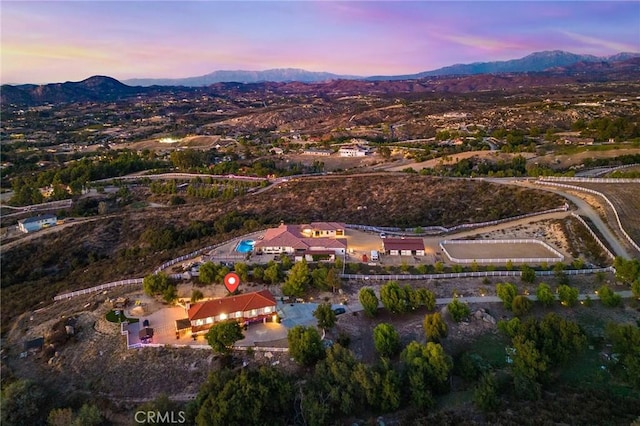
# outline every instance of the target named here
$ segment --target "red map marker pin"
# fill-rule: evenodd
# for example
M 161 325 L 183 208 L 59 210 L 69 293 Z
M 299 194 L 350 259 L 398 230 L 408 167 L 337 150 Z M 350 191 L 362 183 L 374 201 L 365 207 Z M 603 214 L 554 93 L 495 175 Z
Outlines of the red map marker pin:
M 224 278 L 224 282 L 227 289 L 230 293 L 233 293 L 238 287 L 240 283 L 240 281 L 239 276 L 235 273 L 232 272 L 227 274 Z

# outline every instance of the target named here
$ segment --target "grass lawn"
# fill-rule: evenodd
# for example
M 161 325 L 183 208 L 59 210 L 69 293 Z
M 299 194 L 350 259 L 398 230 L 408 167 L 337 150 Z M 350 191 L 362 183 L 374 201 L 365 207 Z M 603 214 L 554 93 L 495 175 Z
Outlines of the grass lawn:
M 139 322 L 139 319 L 135 318 L 129 318 L 125 316 L 124 311 L 121 310 L 120 316 L 116 314 L 115 310 L 111 310 L 106 314 L 106 318 L 109 322 L 118 323 L 122 322 L 127 321 L 131 323 Z
M 476 353 L 482 357 L 486 361 L 490 363 L 494 368 L 499 369 L 507 367 L 505 347 L 509 346 L 509 339 L 499 334 L 487 333 L 477 338 L 468 350 L 471 353 Z

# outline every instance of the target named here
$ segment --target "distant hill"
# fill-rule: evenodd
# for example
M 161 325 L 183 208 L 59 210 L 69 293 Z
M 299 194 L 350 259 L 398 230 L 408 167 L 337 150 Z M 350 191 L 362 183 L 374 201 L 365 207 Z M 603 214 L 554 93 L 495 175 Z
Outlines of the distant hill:
M 126 85 L 110 77 L 97 76 L 78 82 L 71 82 L 41 85 L 3 85 L 0 91 L 0 101 L 2 105 L 30 106 L 48 103 L 97 102 L 120 100 L 140 96 L 168 95 L 188 97 L 195 93 L 230 97 L 243 96 L 247 93 L 269 95 L 270 93 L 291 94 L 308 94 L 334 96 L 367 94 L 422 93 L 462 93 L 520 88 L 547 87 L 563 84 L 616 81 L 637 81 L 640 70 L 640 55 L 630 59 L 615 62 L 597 61 L 582 61 L 565 66 L 548 67 L 543 72 L 514 72 L 445 76 L 429 76 L 419 79 L 409 77 L 403 80 L 380 80 L 376 81 L 339 79 L 319 82 L 300 82 L 296 81 L 247 83 L 231 82 L 214 83 L 206 87 L 168 86 L 134 87 Z
M 170 79 L 149 79 L 141 78 L 124 80 L 125 83 L 134 86 L 151 86 L 155 85 L 164 86 L 184 86 L 191 87 L 208 86 L 212 84 L 223 82 L 253 83 L 266 82 L 289 82 L 293 81 L 304 82 L 317 82 L 341 79 L 358 79 L 363 77 L 332 74 L 327 72 L 312 72 L 300 69 L 288 68 L 283 69 L 273 69 L 262 71 L 225 70 L 217 71 L 201 76 L 184 78 Z
M 523 58 L 505 61 L 487 62 L 481 62 L 469 64 L 458 64 L 416 74 L 385 76 L 374 76 L 366 77 L 334 74 L 326 72 L 313 72 L 291 68 L 260 71 L 217 71 L 201 76 L 195 77 L 168 79 L 152 79 L 142 78 L 123 80 L 126 84 L 134 86 L 175 86 L 200 87 L 222 82 L 252 83 L 267 82 L 320 82 L 340 79 L 377 81 L 384 80 L 411 80 L 429 77 L 452 75 L 466 75 L 508 73 L 517 72 L 537 72 L 546 70 L 551 68 L 564 67 L 580 62 L 616 62 L 640 56 L 640 53 L 621 53 L 607 57 L 598 57 L 591 55 L 581 55 L 557 50 L 533 53 Z
M 636 57 L 640 57 L 640 53 L 631 53 L 625 52 L 607 57 L 598 57 L 591 55 L 580 55 L 557 50 L 555 51 L 546 51 L 533 53 L 523 58 L 505 61 L 485 62 L 480 62 L 469 64 L 458 64 L 420 73 L 407 75 L 385 76 L 377 76 L 367 77 L 366 80 L 407 80 L 438 76 L 455 75 L 496 74 L 502 73 L 525 72 L 541 72 L 552 68 L 565 67 L 581 62 L 615 62 L 622 61 Z
M 29 84 L 12 86 L 8 85 L 2 85 L 0 93 L 0 103 L 4 104 L 31 105 L 39 105 L 47 103 L 64 103 L 97 101 L 97 102 L 118 100 L 138 95 L 153 93 L 159 91 L 149 88 L 128 86 L 113 78 L 106 76 L 93 76 L 79 82 L 54 83 L 43 85 L 35 85 Z

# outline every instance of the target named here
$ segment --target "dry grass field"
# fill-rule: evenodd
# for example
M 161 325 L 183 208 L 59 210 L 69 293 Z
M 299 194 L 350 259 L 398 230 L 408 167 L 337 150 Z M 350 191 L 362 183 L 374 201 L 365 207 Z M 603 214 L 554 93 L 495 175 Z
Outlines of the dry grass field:
M 575 185 L 599 191 L 604 194 L 616 208 L 622 224 L 625 230 L 636 243 L 640 242 L 640 184 L 630 183 L 611 184 L 609 183 L 578 183 Z M 605 208 L 607 218 L 612 224 L 612 228 L 617 228 L 616 221 L 610 208 Z

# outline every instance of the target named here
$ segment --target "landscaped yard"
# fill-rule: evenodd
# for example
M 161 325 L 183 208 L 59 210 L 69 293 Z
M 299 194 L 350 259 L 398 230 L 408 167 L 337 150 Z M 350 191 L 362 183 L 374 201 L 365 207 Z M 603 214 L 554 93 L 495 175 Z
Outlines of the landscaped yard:
M 131 323 L 139 322 L 139 319 L 135 318 L 129 318 L 125 316 L 124 311 L 120 310 L 110 310 L 106 315 L 106 320 L 115 323 L 119 323 L 127 321 Z

